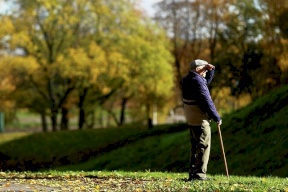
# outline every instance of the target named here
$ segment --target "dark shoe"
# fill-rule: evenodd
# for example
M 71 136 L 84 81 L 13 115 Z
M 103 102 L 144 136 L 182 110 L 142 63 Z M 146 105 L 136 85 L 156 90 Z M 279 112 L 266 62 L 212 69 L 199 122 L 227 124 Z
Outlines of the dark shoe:
M 188 177 L 190 178 L 186 179 L 186 181 L 190 181 L 194 180 L 193 177 Z
M 193 174 L 188 176 L 190 177 L 186 180 L 189 181 L 193 180 L 194 177 Z

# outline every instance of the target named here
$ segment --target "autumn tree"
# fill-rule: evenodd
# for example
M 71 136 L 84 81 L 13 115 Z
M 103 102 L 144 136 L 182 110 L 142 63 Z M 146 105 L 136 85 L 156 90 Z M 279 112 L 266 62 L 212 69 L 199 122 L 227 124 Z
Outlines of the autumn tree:
M 180 82 L 182 78 L 183 72 L 187 61 L 191 59 L 196 58 L 200 55 L 202 44 L 202 33 L 200 32 L 203 27 L 203 16 L 201 16 L 200 3 L 196 1 L 195 2 L 185 1 L 170 0 L 168 1 L 162 1 L 157 4 L 158 10 L 155 16 L 155 20 L 163 27 L 171 38 L 173 48 L 172 52 L 175 60 L 174 62 L 174 66 L 176 73 L 176 89 L 180 89 Z M 187 59 L 188 52 L 189 54 Z
M 271 71 L 270 75 L 271 75 L 269 82 L 268 91 L 272 87 L 276 86 L 280 84 L 284 84 L 287 83 L 288 72 L 288 56 L 287 52 L 288 44 L 287 38 L 288 39 L 287 33 L 288 25 L 287 17 L 288 7 L 288 2 L 285 0 L 280 0 L 276 2 L 269 0 L 259 0 L 259 5 L 260 9 L 263 14 L 262 19 L 264 23 L 264 27 L 263 34 L 264 38 L 262 39 L 261 43 L 265 49 L 265 53 L 271 57 L 267 58 L 266 62 L 270 64 Z
M 172 63 L 173 59 L 169 50 L 169 44 L 167 40 L 166 35 L 160 30 L 156 30 L 156 27 L 151 26 L 144 34 L 144 38 L 143 36 L 142 39 L 136 38 L 130 38 L 131 43 L 137 43 L 138 48 L 135 47 L 132 52 L 130 52 L 129 56 L 133 62 L 131 68 L 132 69 L 129 73 L 129 77 L 133 83 L 133 85 L 128 87 L 129 92 L 133 94 L 131 99 L 136 106 L 139 111 L 143 106 L 146 116 L 147 123 L 148 125 L 152 118 L 152 111 L 156 108 L 159 110 L 169 103 L 169 99 L 173 94 L 172 90 L 173 86 L 174 77 L 173 76 L 173 69 L 170 63 Z M 139 65 L 136 69 L 135 64 Z
M 184 74 L 188 71 L 190 62 L 194 59 L 204 59 L 210 62 L 214 62 L 216 51 L 219 28 L 223 26 L 223 18 L 227 11 L 227 1 L 221 0 L 218 1 L 214 0 L 196 1 L 182 0 L 171 0 L 167 1 L 162 1 L 156 4 L 159 11 L 155 14 L 155 19 L 166 31 L 171 38 L 173 48 L 172 52 L 175 60 L 174 65 L 176 73 L 176 89 L 178 89 L 178 93 L 176 97 L 177 98 L 181 97 L 179 92 L 180 84 L 179 84 Z
M 160 97 L 164 100 L 169 100 L 172 94 L 173 74 L 171 63 L 173 60 L 170 51 L 170 45 L 166 33 L 154 24 L 149 19 L 145 18 L 137 11 L 132 11 L 128 12 L 122 11 L 121 16 L 124 22 L 120 22 L 116 27 L 121 29 L 118 33 L 111 38 L 109 36 L 106 38 L 109 49 L 115 50 L 117 54 L 112 57 L 109 61 L 110 64 L 116 63 L 110 67 L 111 73 L 121 73 L 121 85 L 118 89 L 113 97 L 105 103 L 104 107 L 113 118 L 117 125 L 123 125 L 126 121 L 126 112 L 129 104 L 129 110 L 134 107 L 139 111 L 139 108 L 144 108 L 146 120 L 151 119 L 151 105 L 156 106 L 160 109 L 164 108 L 163 101 L 157 102 Z M 115 64 L 123 62 L 120 68 Z
M 252 1 L 235 1 L 235 3 L 231 4 L 229 13 L 226 20 L 224 28 L 220 31 L 219 35 L 221 43 L 221 47 L 226 51 L 219 50 L 218 59 L 218 64 L 223 63 L 221 70 L 225 71 L 222 77 L 227 79 L 226 82 L 229 83 L 229 78 L 233 89 L 232 94 L 238 97 L 241 93 L 248 94 L 253 98 L 257 98 L 275 86 L 280 84 L 281 71 L 273 55 L 268 50 L 274 47 L 270 45 L 272 39 L 276 40 L 279 39 L 274 37 L 276 30 L 271 29 L 271 27 L 267 27 L 265 19 L 268 14 L 264 11 Z M 282 46 L 280 45 L 273 48 L 275 51 Z M 270 41 L 269 45 L 262 43 Z M 275 55 L 279 55 L 279 52 L 275 53 Z M 274 35 L 269 33 L 273 31 Z
M 126 0 L 112 1 L 73 0 L 49 1 L 40 0 L 28 1 L 17 0 L 20 9 L 11 16 L 15 29 L 8 39 L 11 50 L 18 50 L 18 55 L 11 56 L 11 75 L 13 75 L 16 88 L 13 94 L 20 107 L 27 107 L 42 115 L 43 131 L 47 131 L 46 115 L 50 117 L 53 131 L 58 130 L 59 123 L 57 118 L 61 113 L 61 130 L 68 129 L 69 121 L 69 111 L 76 105 L 79 111 L 78 128 L 82 128 L 87 125 L 87 118 L 98 105 L 104 105 L 111 96 L 115 95 L 113 99 L 124 101 L 131 97 L 139 94 L 138 86 L 143 82 L 138 81 L 138 77 L 144 81 L 142 73 L 148 79 L 147 72 L 160 78 L 155 84 L 163 83 L 163 80 L 167 81 L 167 90 L 160 89 L 165 93 L 157 91 L 152 99 L 165 95 L 167 98 L 173 76 L 167 73 L 165 77 L 156 73 L 155 68 L 170 73 L 169 64 L 171 58 L 169 53 L 166 49 L 167 42 L 166 35 L 154 25 L 146 28 L 147 23 L 131 1 Z M 122 121 L 124 122 L 125 105 L 122 104 Z M 140 94 L 151 94 L 151 89 L 147 89 Z M 117 91 L 123 94 L 114 95 Z M 152 44 L 157 41 L 157 45 Z
M 261 1 L 240 1 L 210 0 L 200 1 L 178 0 L 170 0 L 168 1 L 162 1 L 156 4 L 158 11 L 155 17 L 156 21 L 166 30 L 173 44 L 173 53 L 175 60 L 176 78 L 178 83 L 183 73 L 188 70 L 187 64 L 193 59 L 200 58 L 205 59 L 217 66 L 217 70 L 215 79 L 211 87 L 214 99 L 220 97 L 225 98 L 222 92 L 226 89 L 230 87 L 232 96 L 239 97 L 243 94 L 247 94 L 254 98 L 259 97 L 267 91 L 276 86 L 282 84 L 285 78 L 283 75 L 283 69 L 286 65 L 285 46 L 285 27 L 285 1 L 280 1 L 276 5 L 274 1 L 265 0 Z M 274 66 L 269 69 L 270 64 Z
M 16 26 L 16 30 L 11 39 L 11 44 L 15 49 L 20 47 L 23 52 L 23 58 L 33 57 L 36 61 L 38 66 L 37 71 L 29 76 L 29 81 L 24 81 L 27 87 L 33 87 L 37 96 L 40 96 L 42 103 L 46 103 L 49 110 L 49 114 L 51 118 L 53 132 L 57 130 L 57 117 L 59 109 L 63 106 L 69 94 L 75 89 L 75 85 L 72 83 L 72 79 L 63 78 L 60 70 L 60 66 L 57 65 L 57 62 L 63 53 L 68 52 L 68 49 L 73 46 L 75 40 L 73 30 L 75 27 L 76 20 L 73 14 L 73 10 L 69 2 L 70 1 L 40 1 L 18 1 L 20 8 L 17 15 L 14 15 L 14 26 Z M 46 112 L 45 105 L 43 105 L 43 110 L 41 110 L 41 116 L 46 117 Z M 27 74 L 22 78 L 26 78 Z
M 9 121 L 10 120 L 15 116 L 15 102 L 10 98 L 10 94 L 14 89 L 15 91 L 15 87 L 11 81 L 13 77 L 9 74 L 9 70 L 6 64 L 6 61 L 10 58 L 7 56 L 9 52 L 8 42 L 9 38 L 9 34 L 13 33 L 14 29 L 12 22 L 9 18 L 9 17 L 4 15 L 0 15 L 1 28 L 0 31 L 0 84 L 0 112 L 4 112 L 5 114 L 5 119 Z

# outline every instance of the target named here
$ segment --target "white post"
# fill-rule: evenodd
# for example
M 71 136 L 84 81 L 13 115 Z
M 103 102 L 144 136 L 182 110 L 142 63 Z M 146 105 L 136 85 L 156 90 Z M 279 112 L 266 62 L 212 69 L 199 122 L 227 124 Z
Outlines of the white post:
M 153 125 L 157 125 L 158 121 L 157 120 L 157 106 L 158 105 L 154 104 L 153 111 Z

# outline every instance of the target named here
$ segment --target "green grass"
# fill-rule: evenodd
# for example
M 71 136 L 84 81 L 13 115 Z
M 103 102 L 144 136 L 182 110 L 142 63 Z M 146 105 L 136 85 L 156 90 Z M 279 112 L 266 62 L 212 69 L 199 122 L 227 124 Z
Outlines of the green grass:
M 79 171 L 109 171 L 118 170 L 129 172 L 136 172 L 148 170 L 152 172 L 172 172 L 184 174 L 188 171 L 189 157 L 189 133 L 185 125 L 165 125 L 157 126 L 150 130 L 138 127 L 101 129 L 74 131 L 66 131 L 50 133 L 39 133 L 16 136 L 5 134 L 0 134 L 0 154 L 3 160 L 0 164 L 4 170 L 16 170 L 20 171 L 29 170 L 37 171 L 51 169 L 64 171 L 68 170 Z M 288 97 L 288 86 L 283 86 L 240 110 L 228 115 L 223 118 L 222 133 L 229 170 L 230 174 L 234 176 L 283 177 L 288 177 L 288 142 L 287 138 L 288 114 L 288 108 L 286 104 Z M 212 175 L 218 175 L 225 174 L 225 170 L 222 155 L 218 133 L 215 123 L 212 123 L 212 143 L 211 154 L 207 172 Z
M 284 177 L 288 177 L 288 142 L 287 138 L 288 116 L 288 107 L 286 104 L 288 97 L 288 86 L 284 86 L 261 98 L 260 98 L 250 105 L 232 114 L 225 116 L 221 127 L 229 171 L 233 175 L 277 176 Z M 180 132 L 167 135 L 159 135 L 143 139 L 99 156 L 88 161 L 75 165 L 62 166 L 57 168 L 57 170 L 72 170 L 77 171 L 82 170 L 86 171 L 97 170 L 110 170 L 141 171 L 145 170 L 158 171 L 181 172 L 187 172 L 189 164 L 189 150 L 190 146 L 188 129 Z M 208 169 L 209 174 L 224 174 L 225 170 L 223 161 L 218 132 L 214 122 L 212 125 L 212 144 L 211 153 Z
M 113 170 L 138 171 L 140 170 L 165 171 L 172 171 L 177 172 L 186 171 L 185 168 L 187 168 L 187 162 L 189 162 L 189 144 L 188 135 L 185 131 L 167 135 L 161 135 L 149 137 L 135 142 L 127 145 L 126 146 L 101 155 L 86 162 L 75 165 L 64 166 L 56 168 L 58 170 L 63 170 L 61 171 L 70 170 L 79 171 L 83 170 L 87 171 L 96 170 L 101 170 L 103 169 L 112 171 Z
M 12 170 L 17 170 L 21 171 L 26 170 L 38 170 L 38 169 L 54 167 L 67 164 L 74 164 L 113 150 L 135 141 L 152 135 L 163 134 L 183 130 L 183 126 L 177 125 L 172 126 L 164 125 L 151 130 L 140 128 L 137 129 L 133 128 L 115 128 L 90 130 L 72 131 L 67 131 L 48 133 L 40 133 L 30 134 L 14 140 L 10 139 L 1 139 L 11 136 L 12 138 L 12 133 L 0 134 L 0 154 L 4 154 L 6 159 L 3 163 L 5 163 L 5 169 Z
M 9 141 L 14 142 L 14 140 L 19 139 L 20 139 L 29 135 L 33 133 L 16 132 L 18 133 L 1 133 L 0 136 L 0 144 L 3 144 L 9 142 Z
M 79 172 L 60 172 L 50 171 L 48 172 L 14 172 L 0 173 L 0 182 L 4 183 L 0 188 L 6 189 L 5 188 L 6 183 L 13 183 L 39 185 L 53 187 L 55 191 L 174 191 L 203 191 L 207 192 L 224 191 L 232 191 L 275 192 L 284 192 L 288 190 L 288 182 L 287 178 L 269 177 L 247 177 L 231 176 L 228 180 L 226 176 L 220 175 L 209 175 L 212 180 L 206 181 L 197 181 L 189 182 L 185 181 L 186 175 L 180 173 L 158 172 L 129 172 L 117 171 L 109 172 L 105 171 Z
M 288 86 L 285 86 L 257 100 L 250 105 L 224 118 L 222 127 L 221 127 L 224 145 L 229 169 L 231 174 L 236 175 L 279 176 L 284 177 L 288 177 L 288 162 L 287 158 L 288 150 L 287 132 L 286 130 L 288 122 L 286 115 L 288 112 Z M 143 170 L 162 171 L 187 172 L 189 159 L 189 135 L 188 131 L 181 131 L 177 133 L 146 138 L 126 146 L 98 156 L 95 158 L 83 163 L 75 165 L 70 165 L 57 168 L 59 170 L 100 170 L 104 169 L 109 170 L 117 170 L 136 171 Z M 212 145 L 210 161 L 208 167 L 208 172 L 214 174 L 225 173 L 225 171 L 217 128 L 212 123 Z

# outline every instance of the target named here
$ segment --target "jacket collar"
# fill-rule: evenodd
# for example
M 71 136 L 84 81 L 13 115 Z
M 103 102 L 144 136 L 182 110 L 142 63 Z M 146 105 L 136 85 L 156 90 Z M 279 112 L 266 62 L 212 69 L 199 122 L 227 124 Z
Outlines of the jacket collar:
M 208 81 L 202 76 L 201 75 L 194 71 L 189 71 L 189 76 L 196 77 L 201 79 L 205 81 L 206 82 Z
M 194 71 L 189 71 L 189 75 L 196 76 L 203 78 L 205 78 L 201 76 L 201 75 Z

